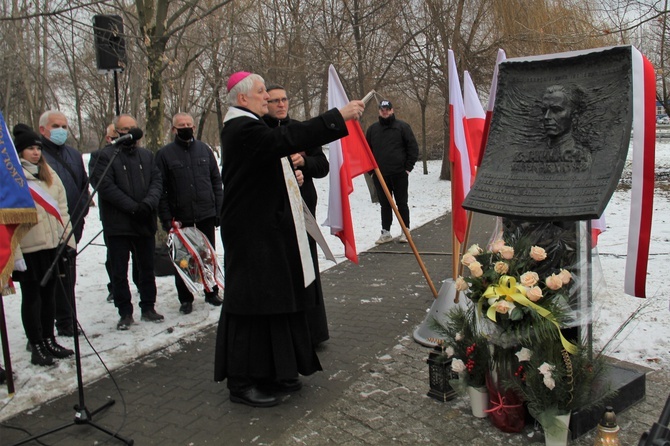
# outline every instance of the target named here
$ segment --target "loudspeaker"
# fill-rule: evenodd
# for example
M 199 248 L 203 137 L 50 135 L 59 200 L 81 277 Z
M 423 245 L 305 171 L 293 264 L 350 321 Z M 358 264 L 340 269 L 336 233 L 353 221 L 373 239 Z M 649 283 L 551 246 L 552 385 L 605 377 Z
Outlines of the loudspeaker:
M 95 15 L 93 18 L 93 24 L 95 40 L 96 57 L 97 67 L 99 72 L 118 71 L 123 71 L 125 66 L 126 61 L 125 42 L 123 38 L 123 23 L 122 18 L 118 15 Z

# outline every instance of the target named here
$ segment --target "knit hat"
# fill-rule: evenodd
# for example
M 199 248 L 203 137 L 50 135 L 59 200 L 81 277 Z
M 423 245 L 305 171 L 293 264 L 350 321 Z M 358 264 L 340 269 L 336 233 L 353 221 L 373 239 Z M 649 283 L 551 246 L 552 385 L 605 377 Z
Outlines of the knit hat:
M 390 101 L 386 100 L 381 100 L 379 106 L 380 110 L 382 108 L 392 109 L 393 107 Z
M 229 92 L 241 81 L 253 73 L 243 71 L 239 71 L 231 75 L 228 81 L 227 86 L 227 91 Z
M 16 149 L 18 153 L 22 152 L 26 148 L 36 145 L 42 147 L 42 143 L 40 135 L 27 125 L 22 123 L 18 123 L 20 124 L 15 125 L 12 132 L 14 137 L 14 144 Z

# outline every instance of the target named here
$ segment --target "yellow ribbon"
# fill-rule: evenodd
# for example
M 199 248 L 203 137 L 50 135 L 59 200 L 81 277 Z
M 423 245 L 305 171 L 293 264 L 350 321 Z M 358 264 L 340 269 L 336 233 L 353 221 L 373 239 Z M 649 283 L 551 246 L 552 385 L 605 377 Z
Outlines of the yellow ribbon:
M 504 297 L 508 301 L 512 301 L 535 310 L 541 316 L 548 320 L 557 327 L 560 339 L 564 349 L 574 355 L 577 351 L 577 347 L 564 338 L 560 330 L 560 325 L 552 313 L 547 309 L 536 304 L 528 299 L 525 295 L 526 291 L 525 287 L 521 285 L 517 285 L 515 277 L 505 275 L 500 278 L 498 285 L 490 285 L 483 294 L 478 303 L 478 307 L 481 314 L 484 299 Z M 494 306 L 490 306 L 487 311 L 486 316 L 496 323 L 496 311 Z

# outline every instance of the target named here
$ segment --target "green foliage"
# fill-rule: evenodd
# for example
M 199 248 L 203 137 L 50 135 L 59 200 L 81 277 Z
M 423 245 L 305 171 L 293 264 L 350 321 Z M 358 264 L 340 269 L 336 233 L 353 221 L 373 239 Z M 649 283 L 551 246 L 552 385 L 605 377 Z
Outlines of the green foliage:
M 527 402 L 529 411 L 532 415 L 542 423 L 543 418 L 550 419 L 552 415 L 568 413 L 576 409 L 588 409 L 610 390 L 597 384 L 599 378 L 603 375 L 606 366 L 603 355 L 591 356 L 586 345 L 579 345 L 576 354 L 570 354 L 562 348 L 560 342 L 551 342 L 545 344 L 528 346 L 530 356 L 529 360 L 521 360 L 515 375 L 508 378 L 505 383 L 506 387 L 514 389 Z
M 448 312 L 442 326 L 440 323 L 434 323 L 431 328 L 444 336 L 444 340 L 441 344 L 444 358 L 452 358 L 452 368 L 467 385 L 478 387 L 484 386 L 489 368 L 489 355 L 487 339 L 476 330 L 475 315 L 473 311 L 467 311 L 460 307 L 456 307 Z

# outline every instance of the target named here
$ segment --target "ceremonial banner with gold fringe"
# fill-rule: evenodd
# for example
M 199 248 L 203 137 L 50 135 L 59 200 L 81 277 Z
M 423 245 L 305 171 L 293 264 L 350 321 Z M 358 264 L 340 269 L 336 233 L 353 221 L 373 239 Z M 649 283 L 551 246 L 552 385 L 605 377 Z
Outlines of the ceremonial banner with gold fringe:
M 9 285 L 9 278 L 14 267 L 14 250 L 23 236 L 37 221 L 36 209 L 13 142 L 1 111 L 0 114 L 0 156 L 2 160 L 0 169 L 0 288 L 2 295 L 13 294 L 14 290 Z

